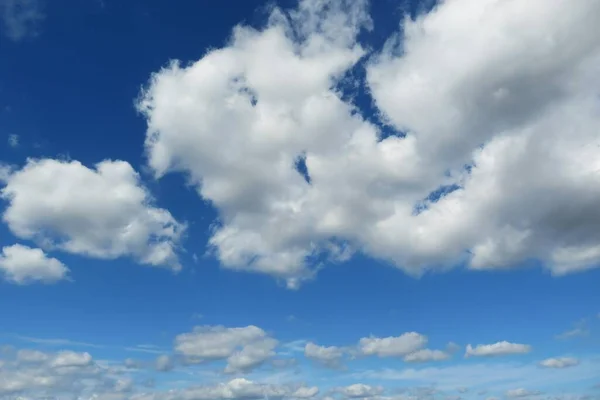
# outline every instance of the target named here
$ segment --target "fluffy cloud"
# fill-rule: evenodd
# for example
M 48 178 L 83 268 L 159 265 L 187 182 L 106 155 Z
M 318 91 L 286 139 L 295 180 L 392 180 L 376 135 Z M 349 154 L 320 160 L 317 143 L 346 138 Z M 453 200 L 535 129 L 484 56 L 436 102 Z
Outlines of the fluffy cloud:
M 575 358 L 567 357 L 560 358 L 549 358 L 544 360 L 540 362 L 540 366 L 548 368 L 566 368 L 575 366 L 579 364 L 579 360 Z
M 175 252 L 180 235 L 184 227 L 174 219 L 168 211 L 151 206 L 152 197 L 140 182 L 139 176 L 126 161 L 104 161 L 90 169 L 76 161 L 62 161 L 51 159 L 34 160 L 30 159 L 22 169 L 9 173 L 0 196 L 9 203 L 3 215 L 3 219 L 13 233 L 20 238 L 34 240 L 46 248 L 57 248 L 71 253 L 106 259 L 112 259 L 123 256 L 132 256 L 141 263 L 156 266 L 167 266 L 174 269 L 180 269 Z
M 427 342 L 427 337 L 415 332 L 408 332 L 396 337 L 388 337 L 384 338 L 372 337 L 361 338 L 358 345 L 358 351 L 364 356 L 375 355 L 381 357 L 394 357 L 405 356 L 422 348 Z
M 475 347 L 469 344 L 466 348 L 465 357 L 476 356 L 498 356 L 514 354 L 523 354 L 531 352 L 531 345 L 512 343 L 506 341 L 496 342 L 498 343 L 484 345 L 482 344 L 478 345 Z
M 83 367 L 88 366 L 92 364 L 92 357 L 88 352 L 81 353 L 70 351 L 64 351 L 57 353 L 49 365 L 54 368 L 71 367 Z
M 597 154 L 599 116 L 595 91 L 600 63 L 599 27 L 594 18 L 600 11 L 599 3 L 585 0 L 576 4 L 533 0 L 526 3 L 471 0 L 442 1 L 432 13 L 402 23 L 403 31 L 367 64 L 367 84 L 382 115 L 405 136 L 381 138 L 378 127 L 365 120 L 355 108 L 342 100 L 337 84 L 365 53 L 356 38 L 361 29 L 371 27 L 365 1 L 305 0 L 287 16 L 275 8 L 266 27 L 260 31 L 238 25 L 228 46 L 211 52 L 186 68 L 174 63 L 155 74 L 137 104 L 148 120 L 146 146 L 150 166 L 158 177 L 173 171 L 187 174 L 200 195 L 218 209 L 221 221 L 209 241 L 223 267 L 265 273 L 285 280 L 291 288 L 314 275 L 313 256 L 327 256 L 331 260 L 345 260 L 356 250 L 388 260 L 411 275 L 464 262 L 474 269 L 507 268 L 532 258 L 541 260 L 555 275 L 592 268 L 600 261 L 599 213 L 596 205 L 600 196 Z
M 440 350 L 422 349 L 417 351 L 416 351 L 406 355 L 403 359 L 407 362 L 417 362 L 440 361 L 447 360 L 450 356 L 450 354 Z
M 277 345 L 278 341 L 268 336 L 266 332 L 255 326 L 228 328 L 221 326 L 204 326 L 195 328 L 192 332 L 178 335 L 175 340 L 175 350 L 189 362 L 198 362 L 220 360 L 227 360 L 226 372 L 241 372 L 250 370 L 260 365 L 275 354 L 273 350 Z
M 0 256 L 0 272 L 3 273 L 5 279 L 16 284 L 26 284 L 36 282 L 53 283 L 67 278 L 69 270 L 64 264 L 55 258 L 48 257 L 41 249 L 32 248 L 23 245 L 15 244 L 15 245 L 3 247 Z
M 315 361 L 327 367 L 336 368 L 340 367 L 342 358 L 344 355 L 344 349 L 336 346 L 320 346 L 310 342 L 305 345 L 304 353 L 305 357 Z
M 384 390 L 380 387 L 376 387 L 364 384 L 357 383 L 359 384 L 354 384 L 338 389 L 338 391 L 348 398 L 365 398 L 380 395 Z

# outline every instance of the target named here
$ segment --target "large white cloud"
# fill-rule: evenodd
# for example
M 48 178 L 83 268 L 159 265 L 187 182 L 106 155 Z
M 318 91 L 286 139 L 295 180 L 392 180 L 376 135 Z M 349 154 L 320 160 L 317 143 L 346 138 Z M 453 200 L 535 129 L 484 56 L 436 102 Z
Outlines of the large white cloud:
M 187 362 L 199 362 L 221 360 L 227 360 L 226 372 L 231 373 L 248 371 L 260 365 L 275 354 L 274 350 L 278 342 L 259 327 L 252 326 L 229 328 L 222 326 L 205 326 L 197 327 L 191 332 L 178 335 L 175 339 L 175 349 L 177 353 L 183 356 Z
M 40 249 L 31 248 L 23 245 L 15 244 L 15 245 L 3 247 L 0 256 L 0 271 L 8 281 L 18 284 L 26 284 L 35 282 L 52 283 L 65 279 L 67 279 L 69 270 L 64 264 L 55 258 L 49 257 Z
M 383 116 L 407 136 L 379 139 L 378 128 L 367 121 L 332 88 L 343 73 L 353 67 L 364 51 L 355 38 L 362 27 L 370 27 L 365 1 L 305 0 L 288 16 L 275 9 L 265 30 L 237 27 L 228 45 L 183 68 L 175 62 L 154 75 L 138 104 L 148 121 L 146 145 L 150 165 L 158 177 L 175 170 L 187 174 L 201 196 L 217 208 L 221 219 L 209 242 L 224 267 L 265 273 L 285 280 L 291 288 L 313 275 L 317 265 L 310 261 L 324 253 L 332 260 L 346 259 L 355 249 L 390 261 L 412 275 L 465 261 L 473 269 L 508 268 L 528 259 L 539 259 L 557 275 L 596 266 L 600 259 L 599 213 L 596 205 L 600 197 L 598 111 L 596 88 L 600 63 L 600 27 L 593 18 L 600 13 L 600 3 L 590 0 L 572 3 L 560 1 L 499 2 L 490 0 L 453 0 L 440 3 L 434 11 L 415 20 L 403 20 L 403 35 L 396 37 L 367 65 L 367 83 Z M 457 185 L 462 188 L 437 199 L 424 200 L 441 186 Z M 294 168 L 298 159 L 305 160 L 309 182 Z
M 91 169 L 76 161 L 63 161 L 51 159 L 29 160 L 22 169 L 11 172 L 5 177 L 5 184 L 0 196 L 9 203 L 3 215 L 3 219 L 14 234 L 20 238 L 36 240 L 44 248 L 57 248 L 71 253 L 109 259 L 125 256 L 132 256 L 140 263 L 176 269 L 180 268 L 176 253 L 177 243 L 184 228 L 168 211 L 153 206 L 151 194 L 142 186 L 139 176 L 126 161 L 103 161 Z

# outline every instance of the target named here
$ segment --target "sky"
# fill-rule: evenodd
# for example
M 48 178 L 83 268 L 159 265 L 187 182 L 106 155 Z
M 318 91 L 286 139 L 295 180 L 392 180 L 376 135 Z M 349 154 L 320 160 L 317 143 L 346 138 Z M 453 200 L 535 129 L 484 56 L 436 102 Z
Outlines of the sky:
M 167 1 L 155 0 L 0 0 L 0 399 L 139 400 L 353 400 L 600 400 L 600 149 L 600 2 L 593 0 L 445 0 L 280 0 Z

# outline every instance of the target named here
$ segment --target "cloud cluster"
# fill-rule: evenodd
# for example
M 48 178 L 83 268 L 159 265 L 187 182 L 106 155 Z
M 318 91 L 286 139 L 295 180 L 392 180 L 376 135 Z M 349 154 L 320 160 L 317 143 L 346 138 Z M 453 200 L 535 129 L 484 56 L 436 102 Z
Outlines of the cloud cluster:
M 65 161 L 50 159 L 30 160 L 20 169 L 12 171 L 4 177 L 4 186 L 0 192 L 0 197 L 9 203 L 2 216 L 3 220 L 17 237 L 34 241 L 46 249 L 56 249 L 75 254 L 104 259 L 128 256 L 143 264 L 168 267 L 177 271 L 180 267 L 176 253 L 180 237 L 185 227 L 166 210 L 152 206 L 153 199 L 130 164 L 123 161 L 105 161 L 98 163 L 93 170 L 76 161 Z M 21 255 L 25 252 L 24 247 L 19 247 Z M 31 259 L 33 252 L 28 250 Z M 38 254 L 37 258 L 41 260 L 42 256 Z
M 599 28 L 593 19 L 600 11 L 599 3 L 585 0 L 576 4 L 531 0 L 525 6 L 517 2 L 458 0 L 440 3 L 433 11 L 414 20 L 403 20 L 403 31 L 389 41 L 384 50 L 368 55 L 366 85 L 382 117 L 403 134 L 382 138 L 380 129 L 342 98 L 343 77 L 366 52 L 357 38 L 360 30 L 372 28 L 366 1 L 302 0 L 298 9 L 287 14 L 275 8 L 264 30 L 237 26 L 227 47 L 208 52 L 203 58 L 185 67 L 175 62 L 154 74 L 137 105 L 148 121 L 146 146 L 149 162 L 157 177 L 173 171 L 186 174 L 200 196 L 216 207 L 221 217 L 209 243 L 223 267 L 264 273 L 285 280 L 290 288 L 315 275 L 314 259 L 345 260 L 356 250 L 387 260 L 412 275 L 464 262 L 472 269 L 510 268 L 530 258 L 539 260 L 556 275 L 595 267 L 600 259 L 600 235 L 595 227 L 600 220 L 596 205 L 600 195 L 597 128 L 600 121 L 595 90 L 600 62 Z
M 197 327 L 191 332 L 178 335 L 175 339 L 175 351 L 189 363 L 198 363 L 207 361 L 226 360 L 227 364 L 225 369 L 225 373 L 241 372 L 250 370 L 260 365 L 275 354 L 274 350 L 279 342 L 272 338 L 263 329 L 252 326 L 228 328 L 223 326 L 203 326 Z

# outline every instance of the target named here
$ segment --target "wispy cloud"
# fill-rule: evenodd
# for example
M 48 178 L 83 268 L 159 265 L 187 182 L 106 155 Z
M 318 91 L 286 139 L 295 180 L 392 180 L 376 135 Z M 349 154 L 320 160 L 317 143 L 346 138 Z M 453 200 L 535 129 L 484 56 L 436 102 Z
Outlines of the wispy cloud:
M 10 147 L 15 148 L 19 146 L 19 136 L 15 134 L 10 134 L 8 138 L 8 143 Z
M 18 335 L 13 336 L 19 340 L 26 342 L 42 345 L 56 347 L 61 347 L 65 346 L 72 347 L 83 347 L 103 349 L 118 349 L 129 352 L 136 352 L 154 354 L 163 354 L 169 351 L 168 350 L 149 344 L 144 344 L 132 346 L 126 346 L 122 347 L 118 346 L 112 346 L 69 340 L 71 339 L 57 338 L 40 338 Z
M 45 18 L 41 1 L 39 0 L 0 0 L 0 20 L 2 24 L 3 33 L 13 41 L 19 41 L 29 37 L 37 36 L 39 32 L 39 25 Z
M 573 338 L 586 336 L 590 334 L 590 331 L 588 325 L 588 320 L 585 318 L 579 321 L 575 324 L 573 329 L 564 332 L 556 336 L 557 339 L 569 339 Z

